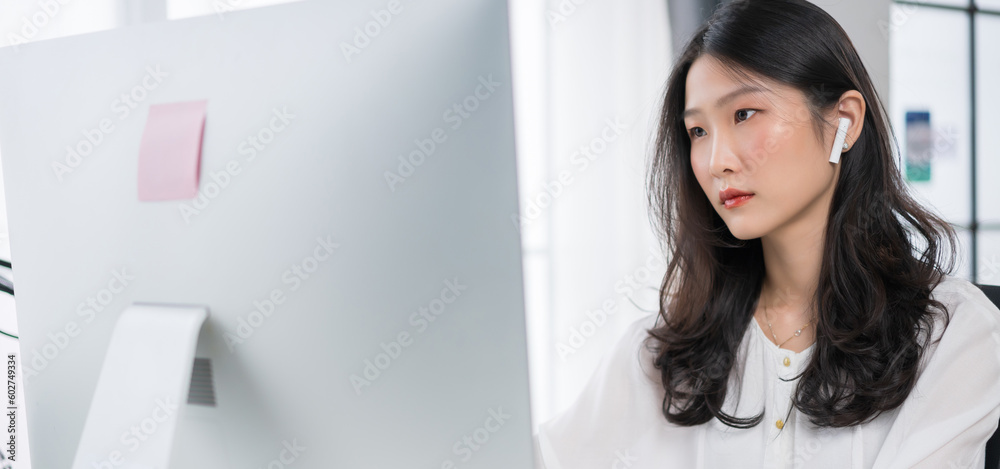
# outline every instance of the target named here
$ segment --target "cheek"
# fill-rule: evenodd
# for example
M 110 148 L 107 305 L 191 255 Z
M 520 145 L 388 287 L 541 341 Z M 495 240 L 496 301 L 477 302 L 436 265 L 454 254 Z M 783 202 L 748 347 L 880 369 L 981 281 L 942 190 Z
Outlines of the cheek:
M 746 174 L 750 175 L 769 167 L 782 166 L 781 162 L 786 155 L 788 149 L 794 146 L 793 137 L 795 133 L 791 126 L 784 124 L 775 124 L 760 128 L 753 132 L 748 132 L 743 141 L 743 153 L 745 157 L 743 163 Z
M 690 159 L 692 170 L 699 184 L 703 190 L 708 190 L 705 188 L 711 188 L 711 178 L 708 158 L 699 154 L 697 150 L 692 149 Z

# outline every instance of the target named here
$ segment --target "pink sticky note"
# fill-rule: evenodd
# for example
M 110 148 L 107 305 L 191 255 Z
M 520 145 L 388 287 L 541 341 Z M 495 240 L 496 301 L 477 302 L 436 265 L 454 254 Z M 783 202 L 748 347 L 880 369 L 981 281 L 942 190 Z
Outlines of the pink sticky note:
M 201 148 L 207 101 L 196 101 L 151 105 L 140 145 L 138 168 L 138 196 L 140 201 L 156 201 L 194 198 L 197 194 L 199 181 Z

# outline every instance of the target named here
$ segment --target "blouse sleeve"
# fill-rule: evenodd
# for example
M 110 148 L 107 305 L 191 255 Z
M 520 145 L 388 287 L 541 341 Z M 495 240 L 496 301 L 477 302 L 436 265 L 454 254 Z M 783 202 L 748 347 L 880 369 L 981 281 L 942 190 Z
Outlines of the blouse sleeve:
M 958 280 L 957 287 L 934 298 L 949 306 L 952 321 L 941 335 L 942 322 L 937 322 L 934 337 L 940 337 L 940 343 L 929 347 L 925 367 L 909 397 L 902 405 L 875 460 L 874 468 L 955 468 L 984 467 L 986 442 L 997 428 L 1000 417 L 1000 312 L 976 286 L 964 280 Z
M 537 469 L 608 469 L 623 449 L 636 440 L 643 430 L 660 415 L 657 406 L 662 399 L 657 394 L 658 381 L 653 381 L 647 373 L 651 366 L 640 365 L 640 361 L 649 358 L 640 352 L 641 344 L 647 335 L 646 331 L 655 325 L 656 314 L 650 314 L 631 323 L 616 344 L 604 355 L 579 396 L 570 407 L 541 425 L 534 437 Z

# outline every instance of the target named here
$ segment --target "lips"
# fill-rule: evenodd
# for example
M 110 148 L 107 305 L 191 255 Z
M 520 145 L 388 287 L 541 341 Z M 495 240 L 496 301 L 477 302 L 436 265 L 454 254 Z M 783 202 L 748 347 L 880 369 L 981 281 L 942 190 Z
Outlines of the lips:
M 719 192 L 720 203 L 725 205 L 727 200 L 745 196 L 749 196 L 754 195 L 754 193 L 731 188 L 724 190 Z

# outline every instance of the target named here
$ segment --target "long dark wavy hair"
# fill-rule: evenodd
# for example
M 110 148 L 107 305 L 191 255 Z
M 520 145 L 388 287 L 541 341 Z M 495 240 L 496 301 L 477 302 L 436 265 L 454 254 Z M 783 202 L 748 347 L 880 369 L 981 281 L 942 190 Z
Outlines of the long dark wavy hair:
M 696 32 L 677 59 L 666 86 L 647 186 L 651 218 L 669 262 L 661 285 L 658 324 L 648 332 L 665 392 L 661 410 L 669 422 L 690 427 L 716 418 L 730 427 L 749 428 L 759 424 L 764 414 L 740 417 L 722 411 L 737 360 L 738 348 L 757 307 L 765 271 L 760 239 L 741 240 L 732 235 L 697 182 L 690 163 L 690 141 L 682 119 L 687 74 L 694 60 L 707 54 L 718 60 L 730 71 L 744 77 L 766 77 L 804 92 L 816 128 L 828 128 L 822 113 L 832 110 L 844 92 L 857 89 L 867 102 L 862 133 L 843 157 L 827 222 L 819 282 L 813 301 L 818 315 L 813 354 L 796 386 L 792 404 L 817 426 L 842 427 L 863 423 L 901 405 L 915 385 L 924 353 L 932 337 L 935 316 L 942 313 L 946 328 L 949 314 L 944 304 L 929 297 L 932 291 L 955 267 L 956 234 L 952 226 L 920 205 L 908 194 L 893 153 L 898 144 L 881 101 L 858 54 L 843 28 L 825 11 L 804 0 L 737 0 L 716 10 L 706 25 Z

